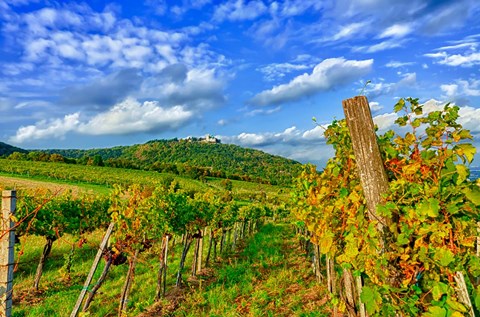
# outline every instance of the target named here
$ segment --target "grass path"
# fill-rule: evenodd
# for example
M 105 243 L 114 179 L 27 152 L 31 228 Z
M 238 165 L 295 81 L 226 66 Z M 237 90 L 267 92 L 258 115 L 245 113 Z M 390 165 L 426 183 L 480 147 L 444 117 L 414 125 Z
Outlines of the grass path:
M 309 261 L 301 251 L 290 227 L 286 225 L 267 224 L 251 239 L 247 243 L 244 249 L 229 263 L 218 268 L 213 282 L 209 283 L 202 291 L 198 290 L 186 296 L 185 300 L 179 306 L 170 316 L 300 316 L 331 316 L 326 289 L 315 282 Z

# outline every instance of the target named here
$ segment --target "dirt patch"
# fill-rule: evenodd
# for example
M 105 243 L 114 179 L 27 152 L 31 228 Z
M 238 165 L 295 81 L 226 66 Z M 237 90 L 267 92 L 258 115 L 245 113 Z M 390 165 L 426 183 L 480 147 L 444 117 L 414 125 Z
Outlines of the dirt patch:
M 18 190 L 27 189 L 37 189 L 41 188 L 50 190 L 55 193 L 58 192 L 59 194 L 67 190 L 71 190 L 73 194 L 77 194 L 84 191 L 77 186 L 65 184 L 61 184 L 53 183 L 45 181 L 39 181 L 21 178 L 12 177 L 6 176 L 0 176 L 0 188 L 9 188 Z

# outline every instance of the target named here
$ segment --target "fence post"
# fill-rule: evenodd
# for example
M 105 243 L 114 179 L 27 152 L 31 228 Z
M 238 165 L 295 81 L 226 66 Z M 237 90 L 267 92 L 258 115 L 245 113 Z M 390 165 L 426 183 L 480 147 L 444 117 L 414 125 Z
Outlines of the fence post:
M 15 239 L 14 222 L 12 218 L 14 215 L 16 207 L 16 191 L 12 190 L 6 190 L 2 192 L 2 231 L 0 241 L 0 316 L 10 317 L 12 313 L 12 302 L 13 280 L 14 248 Z

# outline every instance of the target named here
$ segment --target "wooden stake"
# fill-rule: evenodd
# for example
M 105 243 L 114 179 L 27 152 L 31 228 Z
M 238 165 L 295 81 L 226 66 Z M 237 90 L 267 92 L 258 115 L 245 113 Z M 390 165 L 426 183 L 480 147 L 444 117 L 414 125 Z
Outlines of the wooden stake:
M 106 246 L 114 227 L 114 222 L 111 222 L 105 234 L 98 250 L 95 258 L 89 273 L 84 284 L 83 288 L 81 292 L 74 308 L 70 316 L 71 317 L 76 317 L 78 313 L 87 291 L 93 278 L 95 272 Z
M 466 306 L 469 311 L 469 316 L 472 317 L 476 317 L 468 291 L 463 273 L 459 271 L 457 271 L 454 277 L 455 280 L 457 285 L 457 294 L 460 301 L 462 303 Z
M 2 192 L 2 218 L 1 225 L 2 233 L 0 240 L 0 316 L 11 317 L 12 311 L 13 274 L 14 258 L 14 247 L 15 239 L 14 222 L 12 218 L 14 216 L 16 207 L 16 191 L 10 190 L 6 190 Z
M 356 96 L 356 97 L 344 100 L 342 102 L 347 125 L 351 136 L 352 144 L 357 166 L 361 183 L 367 204 L 369 219 L 378 221 L 377 226 L 379 232 L 383 237 L 383 232 L 384 226 L 388 225 L 387 220 L 383 217 L 378 215 L 376 211 L 377 205 L 382 201 L 382 195 L 386 193 L 389 189 L 387 176 L 384 167 L 376 137 L 373 120 L 367 98 L 364 96 Z

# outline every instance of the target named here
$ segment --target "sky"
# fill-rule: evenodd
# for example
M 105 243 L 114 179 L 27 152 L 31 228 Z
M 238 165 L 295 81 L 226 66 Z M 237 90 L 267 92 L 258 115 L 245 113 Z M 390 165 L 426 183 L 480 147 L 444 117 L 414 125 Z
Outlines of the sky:
M 257 149 L 321 167 L 334 152 L 325 142 L 322 128 L 334 120 L 343 118 L 342 100 L 364 93 L 368 98 L 374 119 L 381 132 L 392 128 L 396 117 L 392 106 L 402 97 L 416 97 L 431 110 L 451 101 L 460 107 L 460 122 L 473 133 L 475 144 L 480 145 L 480 3 L 475 0 L 438 1 L 356 0 L 232 0 L 222 1 L 200 0 L 131 0 L 112 2 L 93 0 L 84 1 L 0 0 L 0 141 L 27 149 L 75 148 L 86 149 L 143 143 L 151 140 L 213 135 L 228 143 Z M 318 126 L 311 120 L 316 117 Z

